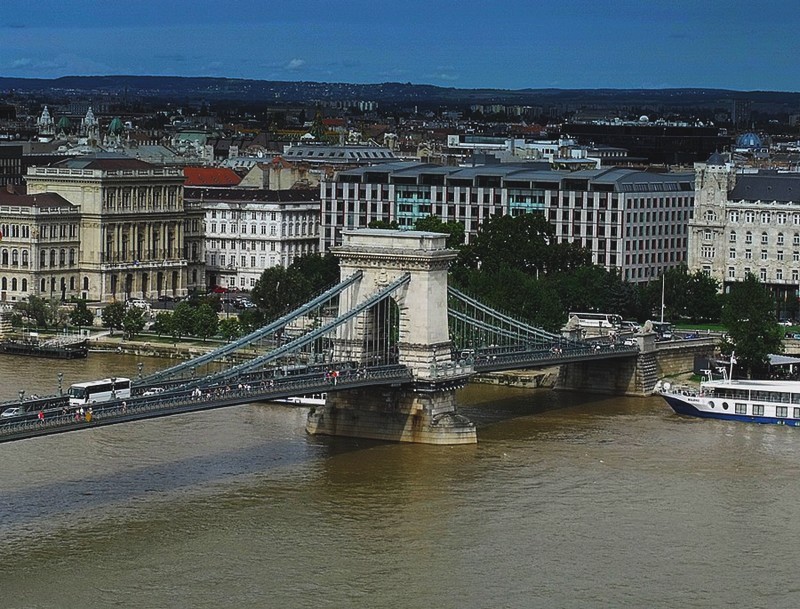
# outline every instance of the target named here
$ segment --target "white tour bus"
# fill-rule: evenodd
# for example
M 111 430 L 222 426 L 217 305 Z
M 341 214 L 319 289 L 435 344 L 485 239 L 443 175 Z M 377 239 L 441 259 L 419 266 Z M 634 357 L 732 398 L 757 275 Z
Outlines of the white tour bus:
M 130 398 L 131 394 L 131 379 L 118 377 L 72 384 L 69 389 L 68 393 L 70 406 L 77 407 L 94 403 L 105 402 L 114 399 L 121 399 Z
M 618 330 L 622 322 L 622 316 L 614 314 L 587 312 L 570 312 L 567 319 L 577 318 L 581 328 L 600 328 L 610 330 Z

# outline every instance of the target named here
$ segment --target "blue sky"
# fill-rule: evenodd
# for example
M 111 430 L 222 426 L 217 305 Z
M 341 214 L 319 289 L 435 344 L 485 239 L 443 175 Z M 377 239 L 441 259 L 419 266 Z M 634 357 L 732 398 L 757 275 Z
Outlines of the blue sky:
M 70 75 L 124 74 L 231 77 L 276 80 L 370 83 L 398 81 L 468 88 L 630 88 L 707 87 L 743 90 L 799 91 L 797 61 L 800 49 L 800 7 L 795 0 L 679 0 L 652 2 L 644 0 L 497 0 L 493 2 L 462 0 L 270 0 L 0 0 L 0 76 L 47 77 Z

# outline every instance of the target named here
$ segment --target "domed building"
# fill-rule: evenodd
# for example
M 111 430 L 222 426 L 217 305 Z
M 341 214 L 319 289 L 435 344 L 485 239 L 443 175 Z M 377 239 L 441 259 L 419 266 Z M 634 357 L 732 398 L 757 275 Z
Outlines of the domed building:
M 754 151 L 762 149 L 764 145 L 761 138 L 755 132 L 748 132 L 742 134 L 737 138 L 735 147 L 737 151 Z

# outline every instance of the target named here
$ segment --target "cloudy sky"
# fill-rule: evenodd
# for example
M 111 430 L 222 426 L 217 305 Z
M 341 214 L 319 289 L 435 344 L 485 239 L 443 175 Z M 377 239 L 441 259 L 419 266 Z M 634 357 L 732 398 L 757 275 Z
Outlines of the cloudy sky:
M 0 76 L 37 77 L 113 74 L 203 76 L 366 83 L 397 81 L 459 87 L 526 88 L 635 88 L 698 87 L 798 91 L 800 4 L 795 0 L 493 0 L 35 0 L 0 0 Z

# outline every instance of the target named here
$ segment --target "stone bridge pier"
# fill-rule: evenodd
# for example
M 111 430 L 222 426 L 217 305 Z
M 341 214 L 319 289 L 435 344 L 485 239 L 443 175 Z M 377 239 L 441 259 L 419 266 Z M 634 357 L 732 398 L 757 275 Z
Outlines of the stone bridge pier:
M 447 271 L 457 252 L 446 248 L 446 235 L 428 232 L 363 229 L 343 231 L 343 244 L 331 249 L 339 259 L 342 279 L 362 270 L 362 279 L 340 296 L 339 315 L 346 313 L 379 289 L 409 273 L 411 279 L 396 291 L 390 299 L 372 308 L 368 315 L 359 316 L 357 323 L 342 327 L 334 340 L 334 353 L 337 360 L 356 360 L 373 365 L 383 363 L 400 363 L 412 369 L 414 384 L 356 389 L 328 393 L 326 405 L 310 412 L 306 426 L 308 433 L 434 444 L 472 444 L 477 442 L 475 425 L 457 412 L 455 391 L 467 382 L 471 369 L 459 369 L 453 365 L 448 325 Z M 386 344 L 393 344 L 393 351 L 387 355 Z

